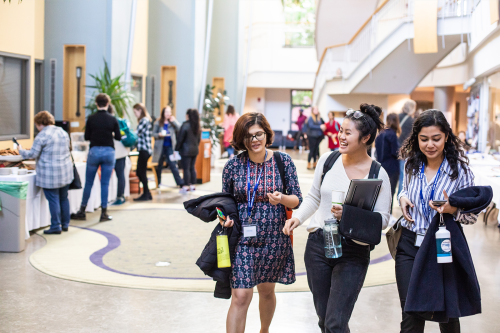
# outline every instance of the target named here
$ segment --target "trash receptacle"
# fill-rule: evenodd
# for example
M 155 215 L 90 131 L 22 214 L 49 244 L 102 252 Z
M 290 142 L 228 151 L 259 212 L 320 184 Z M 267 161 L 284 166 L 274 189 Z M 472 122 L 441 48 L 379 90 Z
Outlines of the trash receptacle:
M 0 182 L 0 252 L 22 252 L 25 248 L 26 222 L 25 218 L 26 204 L 26 195 L 29 182 Z

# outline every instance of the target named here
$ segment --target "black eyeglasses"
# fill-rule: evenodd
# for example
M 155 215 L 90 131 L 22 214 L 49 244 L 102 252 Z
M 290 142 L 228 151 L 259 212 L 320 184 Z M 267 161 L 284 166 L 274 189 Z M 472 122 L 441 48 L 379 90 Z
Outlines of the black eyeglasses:
M 253 135 L 249 134 L 244 138 L 250 142 L 252 142 L 254 138 L 258 140 L 258 141 L 262 141 L 265 138 L 266 134 L 264 131 L 260 131 Z

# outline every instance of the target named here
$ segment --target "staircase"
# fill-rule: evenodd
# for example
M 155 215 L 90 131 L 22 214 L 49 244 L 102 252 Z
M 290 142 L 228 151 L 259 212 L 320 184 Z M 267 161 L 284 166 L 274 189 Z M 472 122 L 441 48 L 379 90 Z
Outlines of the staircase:
M 437 29 L 439 44 L 438 53 L 418 54 L 413 53 L 413 7 L 416 0 L 389 0 L 378 9 L 347 44 L 336 45 L 325 49 L 320 62 L 316 76 L 313 94 L 313 103 L 317 105 L 321 98 L 327 95 L 358 93 L 369 94 L 410 94 L 421 80 L 450 52 L 465 39 L 470 32 L 471 11 L 475 1 L 453 0 L 438 0 L 438 20 Z

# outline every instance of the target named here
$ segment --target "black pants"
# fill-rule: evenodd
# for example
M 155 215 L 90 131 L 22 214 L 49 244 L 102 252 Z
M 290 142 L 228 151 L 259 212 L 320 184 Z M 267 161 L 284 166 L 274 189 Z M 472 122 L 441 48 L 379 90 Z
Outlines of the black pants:
M 197 180 L 197 177 L 195 168 L 196 156 L 182 156 L 181 159 L 183 170 L 183 174 L 184 184 L 185 186 L 192 185 L 196 184 Z
M 399 178 L 399 169 L 398 172 L 394 172 L 389 175 L 389 177 L 391 188 L 391 215 L 393 206 L 394 203 L 392 199 L 394 198 L 395 191 L 398 184 Z
M 319 146 L 322 138 L 320 137 L 314 137 L 310 136 L 308 137 L 309 141 L 309 149 L 308 162 L 310 162 L 312 158 L 315 163 L 319 157 Z
M 147 152 L 149 151 L 141 150 L 138 157 L 136 173 L 139 179 L 143 186 L 143 190 L 144 194 L 149 195 L 150 192 L 148 187 L 147 168 L 147 163 L 150 156 L 151 155 Z
M 297 146 L 304 147 L 302 146 L 307 146 L 307 140 L 305 137 L 305 133 L 301 131 L 298 131 L 296 134 L 295 139 L 295 143 L 294 148 L 297 148 Z
M 117 198 L 120 198 L 124 196 L 125 182 L 126 182 L 125 178 L 125 174 L 124 174 L 126 162 L 126 157 L 122 158 L 116 159 L 115 166 L 115 171 L 117 178 L 118 182 L 117 189 Z
M 414 246 L 415 238 L 415 233 L 403 227 L 401 237 L 397 247 L 396 262 L 396 276 L 397 284 L 402 310 L 401 333 L 424 333 L 425 320 L 408 314 L 404 312 L 404 308 L 409 287 L 410 279 L 415 257 L 418 251 L 419 247 Z M 460 333 L 460 323 L 458 318 L 450 318 L 449 323 L 439 323 L 441 333 Z
M 161 182 L 163 165 L 166 160 L 168 162 L 167 163 L 174 177 L 177 186 L 183 186 L 183 182 L 180 176 L 177 166 L 177 161 L 171 161 L 170 159 L 170 155 L 174 154 L 173 148 L 170 146 L 164 146 L 163 145 L 161 154 L 159 160 L 156 172 L 157 172 L 157 177 L 159 185 Z
M 306 266 L 309 287 L 313 295 L 314 306 L 319 319 L 318 324 L 322 333 L 344 333 L 349 332 L 348 324 L 356 301 L 365 279 L 370 260 L 370 251 L 369 246 L 362 246 L 345 239 L 342 240 L 342 257 L 335 259 L 326 258 L 324 251 L 323 229 L 319 229 L 315 232 L 309 234 L 304 257 Z

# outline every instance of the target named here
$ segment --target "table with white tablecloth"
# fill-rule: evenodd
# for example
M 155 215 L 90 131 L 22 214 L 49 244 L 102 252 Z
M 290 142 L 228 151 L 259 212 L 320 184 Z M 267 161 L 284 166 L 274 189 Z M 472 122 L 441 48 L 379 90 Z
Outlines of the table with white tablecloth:
M 486 154 L 472 154 L 468 156 L 470 161 L 470 168 L 474 175 L 475 185 L 482 186 L 491 186 L 493 190 L 493 197 L 492 201 L 495 203 L 497 208 L 500 208 L 500 161 L 496 160 L 493 156 Z M 500 225 L 500 213 L 498 219 Z
M 0 181 L 17 181 L 21 182 L 25 181 L 29 182 L 26 203 L 26 239 L 30 238 L 29 231 L 40 228 L 45 227 L 50 225 L 50 213 L 47 200 L 41 187 L 36 186 L 36 171 L 29 171 L 28 175 L 18 175 L 0 176 Z M 96 175 L 86 210 L 88 212 L 92 212 L 101 206 L 101 194 L 100 177 L 97 173 Z M 70 213 L 76 213 L 80 207 L 83 194 L 83 188 L 79 190 L 71 190 L 67 193 L 70 204 Z M 117 199 L 117 187 L 118 181 L 115 172 L 113 171 L 109 186 L 108 203 Z M 131 168 L 131 161 L 127 157 L 125 169 L 125 179 L 126 181 L 124 195 L 126 197 L 130 196 L 130 190 L 129 175 Z M 75 163 L 77 169 L 82 183 L 82 188 L 85 185 L 86 163 Z

